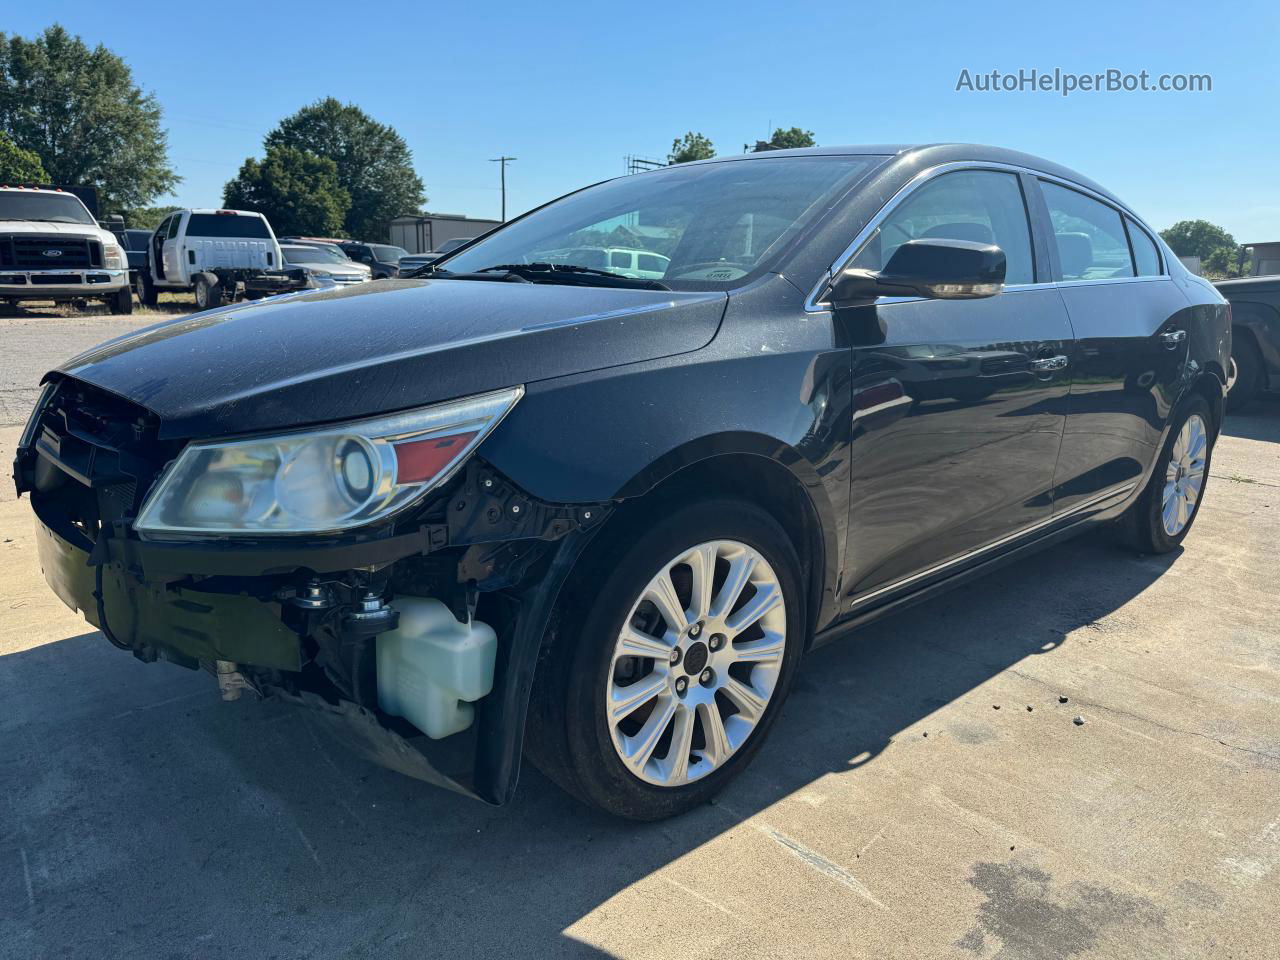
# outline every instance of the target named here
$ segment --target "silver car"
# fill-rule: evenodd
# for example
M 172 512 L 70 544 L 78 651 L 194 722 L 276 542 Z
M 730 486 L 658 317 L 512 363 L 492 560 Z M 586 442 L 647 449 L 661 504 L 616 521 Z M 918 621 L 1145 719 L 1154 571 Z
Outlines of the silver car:
M 286 266 L 303 268 L 310 279 L 320 282 L 328 280 L 339 285 L 346 285 L 369 281 L 372 275 L 369 267 L 351 260 L 341 253 L 325 245 L 281 244 L 281 250 Z

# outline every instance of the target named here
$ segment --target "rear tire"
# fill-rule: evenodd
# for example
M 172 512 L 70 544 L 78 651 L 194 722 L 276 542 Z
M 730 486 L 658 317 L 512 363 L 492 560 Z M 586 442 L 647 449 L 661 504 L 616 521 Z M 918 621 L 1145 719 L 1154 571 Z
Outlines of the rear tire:
M 1200 394 L 1192 394 L 1180 406 L 1146 487 L 1138 499 L 1121 518 L 1121 530 L 1130 546 L 1142 553 L 1159 554 L 1170 552 L 1178 547 L 1190 531 L 1202 503 L 1209 476 L 1214 438 L 1214 426 L 1208 402 Z
M 644 526 L 622 523 L 563 593 L 535 686 L 527 748 L 531 761 L 567 792 L 609 813 L 636 820 L 655 820 L 676 815 L 708 800 L 746 767 L 766 737 L 786 697 L 805 642 L 805 602 L 795 549 L 785 531 L 762 509 L 741 501 L 705 501 L 688 505 Z M 672 614 L 649 600 L 655 584 L 674 585 Z M 627 710 L 627 690 L 632 686 L 657 690 Z M 707 557 L 711 577 L 699 576 L 684 556 Z M 633 644 L 623 645 L 624 630 L 655 656 L 627 655 Z M 685 618 L 692 609 L 695 625 L 673 630 L 668 617 Z M 711 584 L 698 600 L 698 582 Z
M 144 271 L 139 274 L 138 289 L 138 295 L 140 303 L 148 307 L 155 307 L 158 303 L 158 291 L 151 279 L 148 272 Z
M 195 278 L 194 293 L 197 308 L 202 311 L 216 308 L 223 305 L 223 292 L 222 285 L 213 275 L 202 273 Z
M 1261 392 L 1263 373 L 1263 363 L 1257 347 L 1247 334 L 1243 335 L 1236 333 L 1233 337 L 1232 357 L 1236 365 L 1236 379 L 1227 397 L 1227 410 L 1232 413 L 1238 413 L 1255 400 Z

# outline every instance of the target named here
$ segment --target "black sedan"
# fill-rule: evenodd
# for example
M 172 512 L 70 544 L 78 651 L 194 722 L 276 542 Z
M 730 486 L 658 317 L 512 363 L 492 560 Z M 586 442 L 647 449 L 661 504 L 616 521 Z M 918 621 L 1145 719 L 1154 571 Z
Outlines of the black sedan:
M 59 596 L 135 657 L 209 669 L 227 699 L 250 692 L 312 708 L 354 747 L 393 769 L 499 804 L 512 796 L 523 753 L 572 794 L 624 817 L 657 818 L 691 808 L 741 772 L 776 719 L 805 651 L 876 617 L 1096 524 L 1114 522 L 1142 552 L 1175 550 L 1195 522 L 1221 421 L 1231 345 L 1227 305 L 1210 284 L 1188 273 L 1136 213 L 1102 187 L 1056 164 L 997 148 L 936 144 L 781 151 L 687 164 L 595 185 L 528 213 L 414 278 L 278 298 L 174 320 L 107 343 L 53 370 L 16 455 L 16 486 L 32 498 L 44 575 Z M 567 251 L 617 249 L 663 257 L 662 278 L 637 278 L 574 262 Z

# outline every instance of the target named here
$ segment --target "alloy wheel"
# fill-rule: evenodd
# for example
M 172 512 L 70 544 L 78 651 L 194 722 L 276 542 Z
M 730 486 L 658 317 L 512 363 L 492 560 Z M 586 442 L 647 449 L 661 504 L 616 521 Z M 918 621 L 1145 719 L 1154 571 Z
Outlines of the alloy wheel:
M 694 545 L 662 566 L 636 600 L 614 645 L 605 698 L 606 720 L 617 755 L 635 777 L 658 786 L 677 787 L 703 777 L 724 764 L 748 740 L 770 704 L 783 664 L 786 641 L 786 614 L 781 582 L 761 552 L 738 541 L 718 540 Z
M 1199 414 L 1192 414 L 1183 425 L 1175 440 L 1167 468 L 1162 498 L 1162 520 L 1165 533 L 1171 537 L 1178 535 L 1187 525 L 1195 511 L 1203 484 L 1208 446 L 1208 435 L 1204 421 Z

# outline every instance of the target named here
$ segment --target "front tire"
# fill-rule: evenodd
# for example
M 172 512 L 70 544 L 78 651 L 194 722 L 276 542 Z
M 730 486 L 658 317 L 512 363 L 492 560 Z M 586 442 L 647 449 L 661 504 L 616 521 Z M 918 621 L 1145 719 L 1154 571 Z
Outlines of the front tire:
M 1160 554 L 1170 552 L 1178 547 L 1190 531 L 1202 502 L 1209 475 L 1213 443 L 1213 421 L 1208 402 L 1198 394 L 1193 394 L 1182 404 L 1143 493 L 1122 518 L 1123 531 L 1131 546 L 1143 553 Z
M 112 313 L 126 315 L 133 313 L 133 295 L 131 289 L 127 286 L 116 293 L 106 300 Z
M 638 820 L 655 820 L 678 814 L 708 800 L 747 766 L 776 719 L 804 645 L 806 617 L 797 556 L 788 536 L 766 512 L 744 502 L 707 501 L 687 506 L 641 528 L 622 523 L 589 568 L 603 572 L 581 576 L 560 599 L 559 624 L 540 669 L 530 716 L 529 755 L 541 770 L 577 798 L 616 815 Z
M 1235 333 L 1233 337 L 1233 348 L 1232 357 L 1236 365 L 1236 379 L 1227 397 L 1227 409 L 1232 413 L 1239 413 L 1258 397 L 1262 387 L 1263 373 L 1263 363 L 1257 347 L 1246 334 Z
M 151 279 L 148 272 L 144 271 L 139 274 L 138 295 L 141 304 L 148 307 L 155 307 L 158 303 L 158 291 Z

